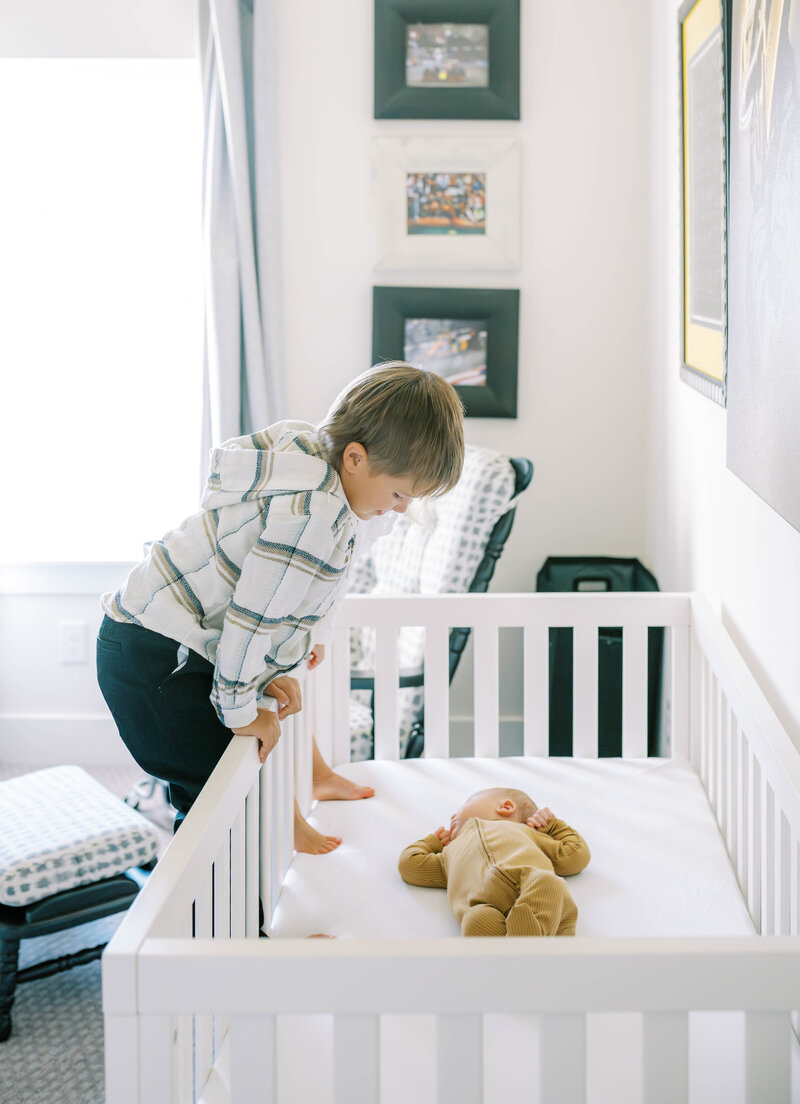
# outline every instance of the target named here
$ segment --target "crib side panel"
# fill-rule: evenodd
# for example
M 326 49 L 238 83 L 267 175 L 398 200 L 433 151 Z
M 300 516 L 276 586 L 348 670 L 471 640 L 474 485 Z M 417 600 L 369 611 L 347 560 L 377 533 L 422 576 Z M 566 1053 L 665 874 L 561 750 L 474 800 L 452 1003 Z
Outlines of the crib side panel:
M 788 1011 L 800 984 L 800 946 L 795 938 L 766 943 L 746 938 L 604 940 L 587 938 L 579 941 L 522 941 L 523 946 L 491 941 L 356 941 L 350 946 L 287 940 L 267 944 L 155 940 L 143 949 L 139 970 L 144 1031 L 160 1075 L 150 1077 L 151 1101 L 179 1104 L 163 1087 L 179 1085 L 180 1051 L 169 1042 L 184 1008 L 230 1015 L 230 1030 L 217 1049 L 210 1077 L 188 1099 L 206 1102 L 255 1099 L 294 1104 L 297 1097 L 280 1095 L 282 1056 L 277 1045 L 279 1021 L 306 1014 L 332 1016 L 332 1083 L 336 1104 L 378 1101 L 381 1078 L 380 1016 L 395 1013 L 433 1014 L 437 1100 L 478 1104 L 483 1100 L 486 1015 L 522 1016 L 527 1070 L 540 1083 L 540 1100 L 583 1102 L 591 1070 L 586 1013 L 642 1011 L 641 1059 L 643 1098 L 654 1104 L 679 1104 L 688 1100 L 688 1021 L 694 1009 L 746 1010 L 744 1069 L 751 1089 L 747 1101 L 786 1100 L 791 1042 Z M 773 1096 L 759 1096 L 754 1086 L 772 1090 Z M 326 1061 L 314 1048 L 314 1061 Z
M 691 698 L 692 704 L 691 755 L 715 815 L 756 929 L 765 936 L 795 934 L 798 930 L 798 870 L 800 866 L 800 755 L 729 637 L 702 598 L 693 597 Z
M 450 676 L 443 643 L 452 629 L 466 629 L 474 642 L 465 662 L 472 662 L 474 755 L 498 757 L 504 723 L 520 733 L 520 752 L 547 755 L 553 739 L 554 665 L 566 659 L 570 670 L 569 701 L 572 755 L 595 757 L 600 753 L 600 719 L 608 725 L 608 658 L 611 651 L 619 658 L 619 701 L 611 707 L 617 713 L 622 756 L 646 757 L 656 703 L 652 699 L 653 664 L 658 665 L 652 631 L 666 631 L 669 647 L 667 666 L 672 674 L 670 688 L 678 747 L 687 745 L 688 685 L 690 603 L 688 596 L 655 593 L 601 594 L 438 595 L 385 598 L 357 595 L 344 600 L 335 644 L 338 675 L 332 681 L 310 680 L 315 697 L 326 696 L 326 706 L 316 700 L 315 711 L 325 713 L 324 734 L 336 762 L 348 762 L 349 705 L 342 673 L 349 648 L 349 629 L 370 629 L 374 634 L 374 691 L 370 709 L 374 724 L 375 758 L 396 759 L 399 753 L 398 689 L 406 676 L 417 674 L 424 688 L 425 755 L 438 757 L 450 755 Z M 501 716 L 501 693 L 509 674 L 501 668 L 500 633 L 507 629 L 521 630 L 522 717 Z M 425 642 L 422 672 L 403 669 L 398 631 L 420 625 Z M 569 655 L 553 653 L 553 633 L 564 629 L 568 637 L 559 637 L 559 649 L 569 638 Z

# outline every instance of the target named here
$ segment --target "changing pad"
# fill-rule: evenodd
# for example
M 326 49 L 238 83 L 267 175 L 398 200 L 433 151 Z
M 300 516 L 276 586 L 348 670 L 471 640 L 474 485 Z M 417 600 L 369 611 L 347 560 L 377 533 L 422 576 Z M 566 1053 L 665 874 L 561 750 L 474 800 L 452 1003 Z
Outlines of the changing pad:
M 362 801 L 317 803 L 308 820 L 322 832 L 344 838 L 338 850 L 324 856 L 296 855 L 282 890 L 271 931 L 275 937 L 297 937 L 322 932 L 341 938 L 364 937 L 390 938 L 460 936 L 460 930 L 448 906 L 445 891 L 405 885 L 396 868 L 401 849 L 449 821 L 450 815 L 471 793 L 490 786 L 518 787 L 584 835 L 593 856 L 587 870 L 567 880 L 579 912 L 577 936 L 754 935 L 754 929 L 699 779 L 686 761 L 671 759 L 472 758 L 444 760 L 371 761 L 344 765 L 338 771 L 361 784 L 375 786 L 376 796 Z

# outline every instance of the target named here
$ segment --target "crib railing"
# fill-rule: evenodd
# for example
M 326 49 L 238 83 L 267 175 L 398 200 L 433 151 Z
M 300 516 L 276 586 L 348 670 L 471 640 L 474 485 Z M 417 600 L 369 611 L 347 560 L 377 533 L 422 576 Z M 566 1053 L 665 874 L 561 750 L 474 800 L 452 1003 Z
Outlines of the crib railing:
M 311 741 L 309 716 L 301 714 L 284 722 L 281 739 L 262 769 L 253 738 L 234 737 L 210 779 L 103 955 L 103 1003 L 105 1019 L 106 1094 L 108 1102 L 198 1101 L 204 1086 L 213 1080 L 229 1025 L 221 1006 L 205 1012 L 185 1004 L 179 991 L 165 987 L 161 993 L 173 1014 L 141 1016 L 141 953 L 157 938 L 206 949 L 204 958 L 212 958 L 224 944 L 240 948 L 250 939 L 257 944 L 262 924 L 267 931 L 293 851 L 293 794 L 307 811 L 311 789 Z M 171 1070 L 167 1082 L 163 1082 L 164 1068 Z
M 723 631 L 704 600 L 695 595 L 692 601 L 692 674 L 691 759 L 708 795 L 754 924 L 765 935 L 798 935 L 800 868 L 800 756 L 727 634 Z
M 685 595 L 450 595 L 423 601 L 356 598 L 346 600 L 329 661 L 307 681 L 304 713 L 284 724 L 283 738 L 260 773 L 253 742 L 236 738 L 106 951 L 103 964 L 108 1104 L 306 1103 L 280 1096 L 283 1055 L 276 1041 L 282 1017 L 315 1012 L 333 1016 L 333 1080 L 335 1104 L 377 1104 L 380 1063 L 379 1016 L 392 1013 L 430 1013 L 436 1016 L 438 1101 L 465 1104 L 482 1100 L 483 1016 L 496 1012 L 540 1015 L 536 1036 L 541 1099 L 570 1104 L 585 1101 L 587 1068 L 586 1014 L 634 1010 L 642 1014 L 642 1101 L 675 1104 L 688 1100 L 688 1017 L 697 1010 L 744 1010 L 747 1104 L 790 1101 L 790 1013 L 800 991 L 800 941 L 798 931 L 798 756 L 729 640 L 702 603 Z M 573 627 L 575 755 L 597 755 L 597 651 L 599 630 L 610 625 L 623 628 L 623 753 L 646 755 L 647 628 L 666 628 L 671 754 L 688 756 L 697 766 L 763 939 L 659 939 L 326 941 L 258 940 L 260 896 L 267 928 L 291 859 L 292 792 L 307 806 L 310 794 L 312 731 L 335 763 L 348 760 L 348 626 L 377 625 L 376 757 L 397 758 L 397 628 L 422 621 L 426 626 L 426 755 L 449 754 L 447 654 L 448 628 L 469 625 L 475 634 L 476 755 L 499 755 L 499 629 L 523 629 L 524 754 L 547 754 L 548 628 Z
M 333 703 L 317 734 L 320 745 L 336 763 L 350 761 L 347 715 L 349 692 L 349 629 L 375 627 L 376 644 L 375 685 L 375 758 L 396 760 L 399 756 L 397 713 L 398 660 L 397 633 L 401 627 L 425 623 L 425 754 L 430 757 L 447 757 L 450 751 L 448 636 L 451 626 L 470 626 L 474 642 L 473 664 L 475 756 L 499 755 L 500 710 L 499 629 L 522 629 L 524 662 L 523 753 L 527 756 L 548 755 L 549 697 L 549 629 L 573 629 L 573 754 L 587 757 L 598 756 L 598 650 L 601 631 L 611 627 L 622 630 L 622 747 L 624 757 L 647 756 L 648 722 L 648 628 L 666 628 L 668 634 L 667 667 L 671 674 L 671 706 L 678 723 L 672 727 L 682 742 L 688 731 L 688 699 L 690 600 L 688 595 L 621 593 L 596 595 L 558 594 L 458 595 L 410 596 L 399 599 L 355 595 L 345 599 L 329 663 L 314 678 L 314 692 Z M 680 742 L 673 754 L 688 755 L 686 746 Z

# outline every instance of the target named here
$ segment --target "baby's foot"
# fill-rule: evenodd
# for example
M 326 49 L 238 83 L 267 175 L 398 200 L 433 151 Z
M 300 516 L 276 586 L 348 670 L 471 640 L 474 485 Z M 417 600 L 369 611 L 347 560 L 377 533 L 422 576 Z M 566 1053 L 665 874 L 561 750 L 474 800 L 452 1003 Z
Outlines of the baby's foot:
M 295 818 L 294 837 L 294 846 L 296 851 L 316 855 L 329 853 L 337 848 L 341 842 L 341 837 L 329 836 L 324 835 L 317 831 L 303 818 Z
M 373 797 L 375 792 L 374 788 L 366 786 L 361 786 L 340 775 L 332 772 L 314 779 L 312 786 L 312 794 L 315 799 L 320 801 L 333 800 L 357 800 Z

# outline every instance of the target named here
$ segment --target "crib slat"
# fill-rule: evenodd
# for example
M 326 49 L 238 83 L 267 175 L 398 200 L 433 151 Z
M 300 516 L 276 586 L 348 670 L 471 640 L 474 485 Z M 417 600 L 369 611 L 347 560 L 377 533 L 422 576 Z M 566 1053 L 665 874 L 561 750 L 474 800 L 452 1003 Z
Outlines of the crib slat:
M 343 651 L 349 669 L 348 632 L 347 628 L 337 628 L 334 633 L 331 643 L 326 650 L 326 661 L 311 673 L 304 689 L 304 709 L 308 714 L 311 727 L 318 746 L 325 760 L 330 763 L 336 763 L 333 735 L 333 715 L 332 711 L 333 689 L 332 673 L 338 662 L 343 662 L 339 653 Z
M 283 722 L 284 731 L 281 744 L 279 760 L 281 795 L 281 808 L 283 827 L 281 838 L 281 845 L 279 877 L 281 883 L 291 864 L 294 850 L 294 797 L 295 793 L 294 772 L 294 720 L 290 718 Z
M 729 711 L 728 702 L 721 684 L 718 682 L 717 746 L 717 755 L 718 769 L 717 782 L 718 822 L 724 836 L 726 830 L 727 806 L 728 756 L 728 733 Z
M 628 626 L 623 629 L 623 669 L 622 682 L 623 692 L 622 715 L 622 757 L 646 757 L 648 748 L 648 630 L 646 626 Z
M 495 758 L 499 756 L 499 661 L 498 632 L 495 626 L 478 625 L 474 631 L 474 752 L 476 756 Z
M 483 1099 L 483 1025 L 481 1016 L 472 1014 L 444 1014 L 436 1016 L 437 1047 L 437 1104 L 479 1104 Z
M 763 933 L 762 922 L 762 885 L 763 869 L 762 864 L 764 841 L 764 835 L 762 825 L 762 792 L 760 764 L 749 748 L 750 823 L 749 830 L 750 869 L 749 880 L 749 904 L 752 918 L 759 933 Z
M 276 1076 L 276 1017 L 272 1015 L 255 1016 L 237 1015 L 231 1017 L 228 1037 L 230 1101 L 240 1104 L 276 1104 L 277 1099 Z
M 745 1104 L 789 1104 L 791 1087 L 789 1018 L 786 1013 L 759 1012 L 745 1014 Z
M 598 629 L 593 626 L 581 626 L 573 629 L 573 755 L 577 757 L 596 758 L 598 754 Z
M 584 1104 L 586 1097 L 586 1025 L 585 1016 L 581 1014 L 549 1014 L 541 1017 L 539 1039 L 540 1099 L 547 1102 L 557 1101 L 561 1104 Z
M 748 741 L 744 732 L 740 728 L 738 753 L 739 763 L 739 803 L 740 811 L 738 832 L 739 842 L 738 867 L 739 882 L 749 909 L 750 895 L 750 853 L 751 849 L 750 830 L 750 784 L 749 780 L 750 762 Z
M 688 1016 L 684 1013 L 647 1013 L 642 1016 L 643 1070 L 643 1099 L 646 1104 L 684 1104 L 688 1099 Z
M 259 929 L 259 904 L 260 900 L 259 885 L 259 815 L 260 793 L 260 773 L 246 797 L 245 812 L 245 865 L 246 887 L 245 916 L 245 933 L 247 937 L 257 937 Z M 269 918 L 265 918 L 266 923 L 269 924 Z
M 214 938 L 230 939 L 230 835 L 226 833 L 224 843 L 217 855 L 214 865 L 213 894 L 213 912 Z
M 321 699 L 315 713 L 315 722 L 319 726 L 323 722 L 322 714 L 328 712 L 328 719 L 324 722 L 330 735 L 332 759 L 327 760 L 333 765 L 350 762 L 350 730 L 349 726 L 350 674 L 349 628 L 338 628 L 334 635 L 329 671 L 330 681 L 327 687 L 328 697 Z M 315 678 L 322 670 L 326 664 L 313 672 Z
M 524 728 L 523 735 L 525 756 L 547 756 L 549 748 L 549 632 L 546 625 L 525 625 L 523 643 L 524 651 Z
M 689 758 L 690 738 L 690 685 L 689 681 L 690 665 L 690 631 L 688 626 L 672 626 L 671 631 L 672 650 L 671 663 L 671 724 L 672 728 L 670 754 L 674 757 Z
M 696 773 L 701 776 L 702 728 L 703 712 L 703 652 L 694 627 L 690 631 L 690 694 L 689 698 L 690 714 L 689 745 L 689 755 L 692 766 Z
M 399 760 L 398 715 L 398 674 L 397 631 L 394 626 L 381 626 L 376 629 L 376 651 L 374 729 L 375 736 L 374 747 L 375 758 L 383 760 Z
M 295 778 L 295 795 L 302 814 L 307 817 L 312 803 L 312 751 L 313 727 L 311 723 L 309 711 L 304 707 L 299 714 L 293 716 L 292 720 Z
M 259 824 L 259 890 L 265 913 L 265 930 L 269 932 L 269 927 L 277 899 L 276 879 L 274 875 L 274 864 L 275 836 L 278 826 L 273 824 L 274 819 L 272 806 L 273 782 L 273 763 L 270 755 L 261 769 L 258 810 Z
M 764 828 L 762 842 L 763 851 L 762 856 L 762 934 L 769 935 L 775 934 L 776 911 L 775 906 L 777 889 L 779 882 L 779 873 L 777 869 L 776 828 L 776 814 L 774 793 L 765 776 L 762 776 L 762 791 Z
M 244 936 L 245 932 L 245 832 L 244 809 L 238 815 L 231 829 L 231 872 L 230 933 L 232 938 L 239 938 Z
M 334 1017 L 334 1104 L 375 1104 L 379 1099 L 379 1017 L 375 1015 L 355 1015 L 339 1014 Z
M 739 816 L 741 793 L 740 769 L 741 765 L 741 743 L 739 725 L 735 714 L 731 711 L 729 722 L 730 767 L 729 774 L 729 817 L 727 837 L 728 848 L 732 864 L 738 876 L 740 867 L 739 852 Z
M 224 843 L 218 854 L 214 864 L 213 922 L 214 926 L 214 938 L 220 940 L 229 940 L 231 932 L 231 890 L 230 877 L 231 871 L 230 834 L 226 833 Z M 221 1043 L 227 1031 L 228 1020 L 226 1016 L 213 1015 L 213 1052 L 215 1059 L 218 1054 Z
M 425 671 L 424 694 L 425 750 L 426 757 L 446 758 L 449 754 L 449 630 L 444 627 L 436 627 L 428 626 L 425 635 Z
M 205 1083 L 212 1065 L 212 1031 L 213 1017 L 208 1014 L 197 1014 L 195 1018 L 195 1084 L 201 1086 Z M 211 938 L 213 929 L 213 908 L 211 870 L 208 874 L 195 902 L 195 937 L 199 939 Z
M 776 903 L 777 913 L 777 921 L 776 934 L 789 936 L 792 932 L 792 881 L 791 858 L 791 831 L 788 821 L 783 813 L 779 813 L 778 857 L 778 898 Z

